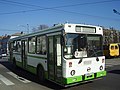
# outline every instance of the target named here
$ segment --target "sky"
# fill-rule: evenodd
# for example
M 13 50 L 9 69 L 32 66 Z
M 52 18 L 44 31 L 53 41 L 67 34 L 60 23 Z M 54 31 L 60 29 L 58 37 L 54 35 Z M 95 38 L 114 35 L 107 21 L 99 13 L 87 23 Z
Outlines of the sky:
M 54 25 L 52 24 L 59 24 L 68 22 L 69 23 L 85 24 L 96 25 L 104 26 L 104 27 L 108 28 L 112 27 L 118 30 L 120 30 L 120 14 L 117 14 L 113 12 L 113 9 L 118 10 L 116 11 L 120 12 L 120 0 L 0 0 L 0 36 L 7 34 L 8 35 L 15 34 L 13 33 L 24 31 L 22 32 L 27 33 L 27 29 L 29 28 L 29 33 L 33 32 L 32 31 L 32 28 L 36 28 L 40 25 L 45 24 L 43 25 L 47 25 L 50 27 Z

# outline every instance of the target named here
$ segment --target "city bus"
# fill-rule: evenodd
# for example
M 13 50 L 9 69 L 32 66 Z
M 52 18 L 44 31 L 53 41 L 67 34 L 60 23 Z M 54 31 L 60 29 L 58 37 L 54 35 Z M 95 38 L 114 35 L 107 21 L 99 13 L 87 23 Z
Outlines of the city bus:
M 106 76 L 105 63 L 105 56 L 103 56 L 103 49 L 102 45 L 103 31 L 101 27 L 97 26 L 80 24 L 72 24 L 67 23 L 63 24 L 59 24 L 47 29 L 41 30 L 40 31 L 24 35 L 9 40 L 9 53 L 10 55 L 9 60 L 13 62 L 14 65 L 22 68 L 36 75 L 37 75 L 38 79 L 42 82 L 46 80 L 49 80 L 60 85 L 65 87 L 74 85 L 93 80 Z
M 120 54 L 119 50 L 120 52 L 119 48 L 119 44 L 117 43 L 109 43 L 111 44 L 103 45 L 103 52 L 105 56 L 105 57 L 109 58 L 114 57 L 118 57 Z

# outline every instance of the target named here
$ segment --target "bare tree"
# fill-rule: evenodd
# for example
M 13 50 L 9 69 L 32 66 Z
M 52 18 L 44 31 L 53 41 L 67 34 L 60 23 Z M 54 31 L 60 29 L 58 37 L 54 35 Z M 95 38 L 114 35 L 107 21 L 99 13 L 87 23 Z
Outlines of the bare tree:
M 32 32 L 34 32 L 39 31 L 35 28 L 32 28 Z
M 41 24 L 43 25 L 39 25 L 36 29 L 35 26 L 32 30 L 32 32 L 36 32 L 40 30 L 42 30 L 48 28 L 48 25 L 47 25 Z
M 40 30 L 48 28 L 48 26 L 43 24 L 44 25 L 39 25 L 38 30 Z

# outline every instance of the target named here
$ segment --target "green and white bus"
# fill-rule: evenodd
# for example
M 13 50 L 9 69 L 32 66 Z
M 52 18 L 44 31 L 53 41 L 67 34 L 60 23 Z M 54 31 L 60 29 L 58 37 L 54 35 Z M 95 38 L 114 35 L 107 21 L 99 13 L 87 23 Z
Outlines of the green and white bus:
M 103 31 L 101 27 L 97 26 L 80 24 L 69 24 L 68 23 L 64 24 L 56 25 L 50 28 L 46 29 L 33 33 L 20 36 L 9 40 L 9 51 L 10 61 L 12 61 L 14 65 L 18 66 L 28 71 L 37 75 L 40 81 L 44 81 L 46 79 L 56 83 L 63 86 L 69 86 L 77 84 L 88 81 L 94 80 L 101 77 L 106 76 L 105 65 L 105 58 L 103 55 L 102 41 L 103 35 Z

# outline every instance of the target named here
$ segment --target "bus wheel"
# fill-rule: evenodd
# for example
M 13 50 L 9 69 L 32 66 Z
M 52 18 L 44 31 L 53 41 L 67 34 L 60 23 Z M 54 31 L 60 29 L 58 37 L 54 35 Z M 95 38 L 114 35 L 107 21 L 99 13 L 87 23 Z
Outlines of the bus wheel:
M 45 80 L 45 75 L 44 70 L 42 66 L 39 66 L 38 69 L 37 75 L 38 73 L 38 79 L 42 82 L 46 81 Z

